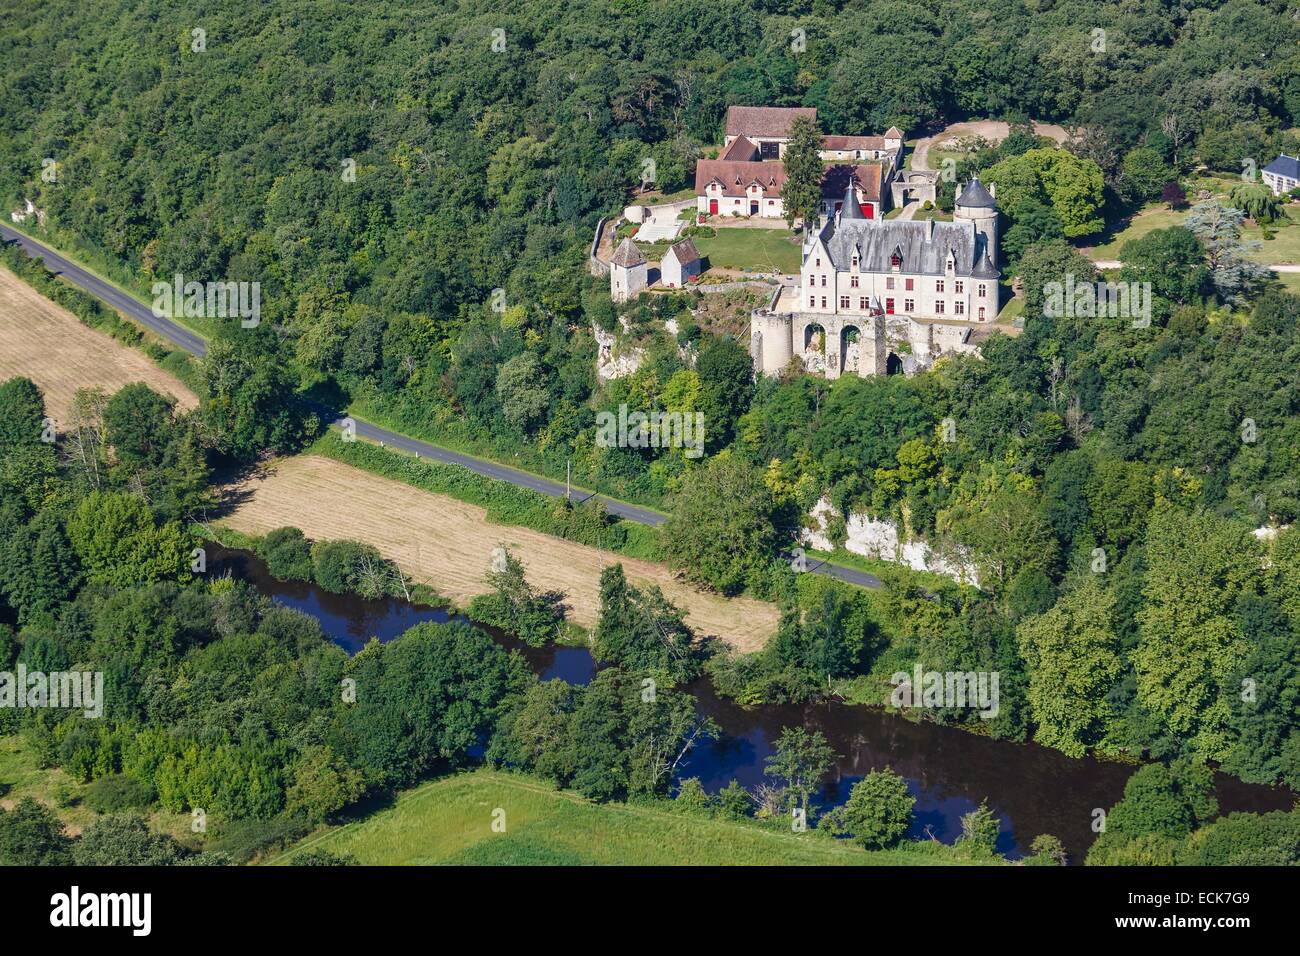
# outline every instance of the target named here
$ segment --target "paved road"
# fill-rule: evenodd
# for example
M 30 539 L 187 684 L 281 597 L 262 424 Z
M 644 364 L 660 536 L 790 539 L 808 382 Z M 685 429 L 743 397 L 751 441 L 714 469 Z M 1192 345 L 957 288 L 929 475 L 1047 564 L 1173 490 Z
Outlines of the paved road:
M 1120 260 L 1108 259 L 1098 259 L 1091 262 L 1096 268 L 1106 270 L 1113 270 L 1121 268 L 1123 264 Z M 1281 273 L 1300 273 L 1300 265 L 1290 264 L 1267 264 L 1267 268 L 1274 272 Z
M 50 270 L 191 354 L 201 357 L 206 354 L 206 344 L 200 336 L 169 319 L 155 316 L 148 307 L 50 248 L 0 223 L 0 235 L 7 241 L 16 241 L 28 255 L 42 259 Z M 564 497 L 565 484 L 500 464 L 449 450 L 355 418 L 356 433 L 360 436 L 439 462 L 459 465 L 479 474 L 555 497 Z M 576 489 L 572 493 L 575 500 L 584 501 L 594 498 L 602 503 L 608 512 L 621 518 L 652 527 L 660 525 L 667 516 L 654 510 Z M 861 586 L 877 588 L 882 584 L 874 575 L 828 563 L 813 564 L 810 560 L 808 570 Z M 340 415 L 333 423 L 340 426 L 349 419 Z

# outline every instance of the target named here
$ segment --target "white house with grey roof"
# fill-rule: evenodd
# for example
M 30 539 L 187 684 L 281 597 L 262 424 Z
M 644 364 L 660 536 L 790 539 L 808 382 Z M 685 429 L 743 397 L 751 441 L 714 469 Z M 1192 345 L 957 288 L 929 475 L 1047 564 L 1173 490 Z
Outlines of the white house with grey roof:
M 1300 186 L 1300 159 L 1282 154 L 1262 170 L 1261 177 L 1265 184 L 1269 186 L 1275 196 L 1279 196 L 1290 192 Z
M 867 219 L 848 191 L 837 213 L 810 224 L 803 247 L 800 286 L 777 307 L 757 311 L 750 321 L 755 363 L 763 372 L 778 372 L 796 356 L 819 363 L 830 378 L 847 371 L 863 375 L 922 366 L 942 351 L 968 351 L 973 329 L 993 321 L 999 312 L 998 227 L 995 193 L 975 178 L 957 193 L 953 222 Z

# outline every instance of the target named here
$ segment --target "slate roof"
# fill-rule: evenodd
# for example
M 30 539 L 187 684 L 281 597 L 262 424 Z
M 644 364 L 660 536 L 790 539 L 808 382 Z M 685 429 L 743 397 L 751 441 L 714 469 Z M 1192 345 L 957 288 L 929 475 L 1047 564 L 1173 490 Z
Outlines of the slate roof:
M 769 107 L 730 106 L 727 113 L 726 136 L 739 136 L 773 138 L 782 138 L 787 136 L 790 125 L 797 117 L 806 116 L 815 120 L 817 115 L 816 108 L 791 108 Z
M 765 189 L 765 196 L 779 195 L 786 179 L 783 163 L 776 161 L 761 162 L 720 160 L 698 160 L 696 166 L 695 189 L 697 195 L 704 195 L 709 184 L 716 179 L 721 184 L 723 196 L 746 196 L 749 185 L 756 181 Z
M 687 239 L 671 245 L 668 251 L 674 255 L 680 265 L 684 266 L 701 259 L 701 256 L 691 240 Z
M 979 180 L 978 176 L 974 176 L 969 183 L 961 191 L 955 202 L 960 205 L 973 208 L 995 208 L 996 204 L 994 198 Z
M 647 259 L 629 237 L 624 239 L 615 252 L 611 260 L 614 265 L 625 267 L 632 267 L 646 263 Z
M 846 184 L 841 207 L 841 221 L 854 219 L 865 220 L 866 218 L 857 199 L 853 183 Z
M 1265 167 L 1263 171 L 1292 179 L 1300 179 L 1300 160 L 1282 153 L 1279 157 Z
M 896 251 L 901 255 L 900 271 L 909 274 L 944 276 L 949 251 L 955 256 L 954 271 L 956 275 L 995 279 L 999 274 L 988 260 L 985 237 L 976 230 L 973 222 L 962 220 L 950 222 L 928 221 L 851 219 L 842 217 L 838 222 L 833 218 L 829 219 L 820 236 L 837 271 L 849 271 L 855 251 L 859 256 L 859 270 L 863 272 L 886 273 L 891 271 L 891 257 Z

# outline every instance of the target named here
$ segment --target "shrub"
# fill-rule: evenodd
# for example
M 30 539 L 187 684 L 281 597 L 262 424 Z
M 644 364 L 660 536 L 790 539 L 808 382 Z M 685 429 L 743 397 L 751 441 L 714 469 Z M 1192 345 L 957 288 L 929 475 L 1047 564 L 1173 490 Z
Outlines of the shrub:
M 312 581 L 313 561 L 311 545 L 300 530 L 294 527 L 282 527 L 268 533 L 259 546 L 259 554 L 266 561 L 270 574 L 279 581 L 295 580 Z
M 727 786 L 718 792 L 716 799 L 719 810 L 725 815 L 736 818 L 742 818 L 750 816 L 754 806 L 753 798 L 747 790 L 738 783 L 734 778 Z
M 209 844 L 209 850 L 225 854 L 235 863 L 246 863 L 259 853 L 281 849 L 305 837 L 313 827 L 302 816 L 282 815 L 266 820 L 248 819 L 231 821 L 222 826 L 219 834 Z
M 1000 830 L 1000 820 L 987 805 L 987 801 L 982 801 L 979 807 L 961 817 L 962 832 L 957 843 L 980 854 L 994 854 Z
M 104 816 L 90 824 L 73 847 L 74 862 L 80 866 L 160 866 L 173 865 L 185 856 L 185 849 L 170 835 L 153 833 L 141 817 L 129 814 Z
M 96 779 L 88 786 L 84 795 L 84 802 L 91 809 L 99 813 L 118 813 L 126 810 L 147 808 L 153 804 L 156 799 L 156 793 L 151 786 L 128 774 L 114 774 Z
M 887 768 L 882 771 L 873 771 L 852 787 L 848 801 L 841 809 L 838 818 L 843 831 L 857 843 L 867 849 L 884 849 L 896 845 L 906 834 L 911 825 L 915 798 L 911 795 L 903 778 Z
M 711 800 L 697 777 L 683 779 L 680 784 L 678 792 L 675 798 L 675 804 L 682 809 L 697 811 L 706 811 L 710 808 Z
M 378 553 L 372 546 L 350 540 L 316 542 L 311 546 L 310 551 L 315 581 L 326 590 L 336 593 L 348 593 L 356 591 L 359 580 L 359 570 L 364 561 L 380 561 Z
M 325 849 L 318 848 L 296 855 L 292 861 L 293 865 L 300 866 L 354 866 L 358 865 L 356 858 L 349 854 L 337 854 Z

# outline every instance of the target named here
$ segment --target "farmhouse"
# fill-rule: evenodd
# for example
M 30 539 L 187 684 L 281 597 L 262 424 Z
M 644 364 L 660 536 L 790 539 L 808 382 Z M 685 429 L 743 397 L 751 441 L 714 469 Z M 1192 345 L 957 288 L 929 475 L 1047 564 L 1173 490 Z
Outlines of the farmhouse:
M 816 120 L 816 108 L 792 108 L 731 106 L 728 111 L 723 150 L 718 159 L 697 161 L 695 187 L 699 214 L 783 219 L 785 211 L 780 193 L 786 179 L 783 158 L 792 123 L 801 116 Z M 899 191 L 890 187 L 900 167 L 904 134 L 893 126 L 882 136 L 823 136 L 820 152 L 821 159 L 831 164 L 854 163 L 859 171 L 869 162 L 878 170 L 878 182 L 869 181 L 876 173 L 863 172 L 861 182 L 864 192 L 876 196 L 862 201 L 871 211 L 863 213 L 878 218 L 883 214 L 882 196 L 895 196 Z M 836 202 L 845 192 L 838 179 L 830 189 Z
M 660 263 L 660 275 L 662 284 L 669 288 L 677 288 L 687 285 L 692 278 L 700 275 L 703 269 L 703 260 L 695 245 L 688 239 L 674 244 L 668 249 Z
M 711 215 L 754 216 L 779 219 L 785 215 L 780 196 L 786 177 L 783 164 L 778 161 L 771 162 L 721 159 L 717 160 L 698 160 L 696 168 L 695 190 L 697 198 L 697 212 Z
M 791 125 L 797 117 L 805 117 L 815 120 L 817 115 L 816 108 L 791 108 L 769 107 L 732 106 L 728 108 L 724 149 L 738 139 L 747 139 L 759 152 L 758 158 L 764 160 L 778 160 L 783 156 Z
M 1274 195 L 1282 195 L 1300 187 L 1300 159 L 1282 154 L 1263 169 L 1261 175 L 1263 180 L 1271 189 Z

